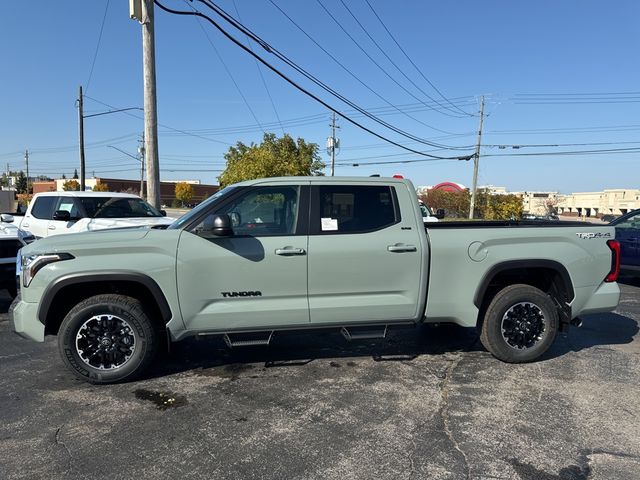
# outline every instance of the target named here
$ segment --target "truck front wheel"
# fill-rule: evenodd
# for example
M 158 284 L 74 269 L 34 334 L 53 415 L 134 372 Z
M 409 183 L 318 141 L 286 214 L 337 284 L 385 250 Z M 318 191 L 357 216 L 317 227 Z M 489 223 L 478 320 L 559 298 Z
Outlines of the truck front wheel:
M 487 308 L 482 325 L 480 339 L 484 347 L 497 358 L 503 361 L 511 363 L 521 363 L 533 361 L 547 351 L 554 341 L 558 331 L 559 319 L 556 307 L 552 299 L 542 291 L 529 285 L 519 284 L 506 287 L 497 293 Z
M 58 345 L 63 362 L 79 379 L 96 384 L 105 384 L 132 380 L 142 374 L 152 361 L 158 349 L 159 339 L 157 330 L 145 312 L 144 306 L 139 300 L 127 296 L 114 294 L 103 294 L 88 298 L 77 304 L 65 317 L 58 333 Z

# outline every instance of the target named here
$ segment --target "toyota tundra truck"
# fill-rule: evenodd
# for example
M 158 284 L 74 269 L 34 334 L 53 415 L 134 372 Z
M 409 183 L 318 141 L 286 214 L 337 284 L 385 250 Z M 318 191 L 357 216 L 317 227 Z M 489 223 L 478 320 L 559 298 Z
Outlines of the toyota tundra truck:
M 579 315 L 613 310 L 619 301 L 618 277 L 620 254 L 613 227 L 569 222 L 483 221 L 425 223 L 410 180 L 389 178 L 288 177 L 252 180 L 228 186 L 164 229 L 151 227 L 80 233 L 45 238 L 21 249 L 21 292 L 9 311 L 13 327 L 18 334 L 42 343 L 46 335 L 56 335 L 62 360 L 77 377 L 92 383 L 108 383 L 132 380 L 142 374 L 165 344 L 194 336 L 220 335 L 229 346 L 265 345 L 282 330 L 339 329 L 348 340 L 383 337 L 391 327 L 447 322 L 479 329 L 482 345 L 499 360 L 516 363 L 534 361 L 546 352 L 558 333 L 579 322 Z

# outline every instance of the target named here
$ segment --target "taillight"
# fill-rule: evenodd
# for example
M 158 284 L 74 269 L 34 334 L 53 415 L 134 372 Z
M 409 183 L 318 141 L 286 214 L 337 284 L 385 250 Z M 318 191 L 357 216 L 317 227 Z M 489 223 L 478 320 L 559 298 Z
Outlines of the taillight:
M 608 240 L 607 243 L 608 246 L 611 250 L 612 254 L 611 265 L 611 269 L 605 278 L 603 282 L 613 282 L 617 281 L 620 272 L 620 268 L 621 252 L 620 242 L 616 240 Z

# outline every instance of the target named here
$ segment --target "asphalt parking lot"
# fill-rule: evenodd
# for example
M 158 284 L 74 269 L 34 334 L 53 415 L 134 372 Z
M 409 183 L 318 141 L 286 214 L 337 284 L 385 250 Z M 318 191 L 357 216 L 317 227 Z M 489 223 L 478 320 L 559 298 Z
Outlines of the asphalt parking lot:
M 92 386 L 76 380 L 60 363 L 54 337 L 39 345 L 11 334 L 6 313 L 0 315 L 0 479 L 164 479 L 513 479 L 534 480 L 640 479 L 640 281 L 622 284 L 623 300 L 615 313 L 585 317 L 583 327 L 559 338 L 541 362 L 524 365 L 501 364 L 480 347 L 474 332 L 450 326 L 394 331 L 386 341 L 348 343 L 337 333 L 277 336 L 271 347 L 229 351 L 216 339 L 183 341 L 145 381 L 111 386 Z M 0 298 L 0 312 L 8 311 L 9 298 Z

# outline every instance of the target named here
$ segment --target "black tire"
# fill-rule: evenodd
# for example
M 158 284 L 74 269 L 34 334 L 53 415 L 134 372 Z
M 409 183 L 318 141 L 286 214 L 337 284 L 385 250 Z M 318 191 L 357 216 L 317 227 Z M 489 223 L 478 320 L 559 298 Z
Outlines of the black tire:
M 505 288 L 498 292 L 492 300 L 486 310 L 481 329 L 480 340 L 484 347 L 498 359 L 510 363 L 518 363 L 531 362 L 545 353 L 555 340 L 559 326 L 559 318 L 557 309 L 551 297 L 540 290 L 529 285 L 517 284 Z
M 138 377 L 149 367 L 156 355 L 159 345 L 159 332 L 148 316 L 141 302 L 133 298 L 116 294 L 103 294 L 88 298 L 77 304 L 65 317 L 58 332 L 58 346 L 64 364 L 80 379 L 95 384 L 104 384 L 130 381 Z

